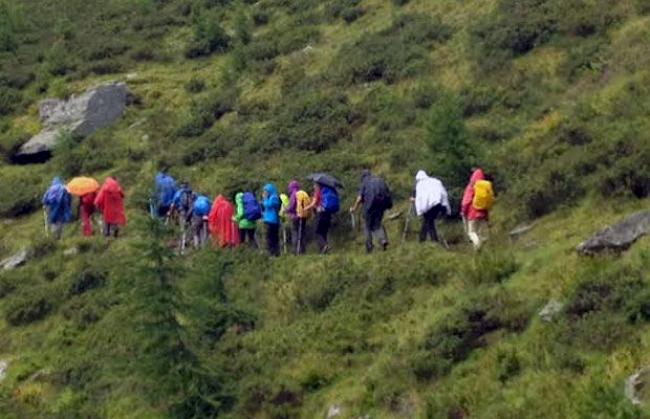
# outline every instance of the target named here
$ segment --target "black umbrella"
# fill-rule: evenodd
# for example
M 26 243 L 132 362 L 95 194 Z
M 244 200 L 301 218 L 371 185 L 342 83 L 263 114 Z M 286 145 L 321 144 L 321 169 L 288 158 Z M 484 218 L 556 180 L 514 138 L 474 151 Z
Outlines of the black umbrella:
M 343 188 L 343 184 L 331 175 L 324 173 L 314 173 L 307 176 L 307 179 L 319 184 L 330 187 L 335 188 Z

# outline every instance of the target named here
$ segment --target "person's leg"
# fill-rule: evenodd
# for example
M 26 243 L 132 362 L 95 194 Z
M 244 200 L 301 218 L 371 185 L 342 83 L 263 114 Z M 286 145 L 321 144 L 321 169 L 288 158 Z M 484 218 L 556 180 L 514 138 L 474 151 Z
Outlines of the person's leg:
M 63 228 L 63 223 L 61 222 L 56 222 L 51 225 L 53 236 L 56 240 L 60 240 L 62 238 Z
M 257 228 L 251 228 L 253 229 L 248 229 L 249 241 L 251 243 L 251 247 L 255 249 L 259 249 L 259 244 L 257 240 L 256 233 Z
M 381 245 L 384 251 L 388 248 L 388 237 L 385 229 L 383 225 L 383 221 L 384 211 L 382 211 L 376 215 L 375 224 L 374 235 L 377 240 Z
M 103 233 L 104 237 L 108 238 L 110 236 L 111 230 L 111 225 L 108 223 L 104 221 L 103 226 Z
M 469 220 L 468 223 L 468 236 L 473 245 L 475 249 L 479 249 L 481 245 L 481 241 L 480 237 L 478 233 L 478 221 L 476 220 Z
M 279 232 L 280 224 L 269 224 L 270 248 L 270 252 L 272 256 L 280 256 L 280 249 Z
M 306 219 L 301 218 L 297 221 L 299 221 L 299 229 L 298 234 L 299 232 L 298 243 L 299 243 L 298 248 L 298 254 L 304 254 L 305 252 L 307 240 L 306 231 Z
M 323 212 L 324 220 L 322 235 L 323 235 L 324 246 L 322 250 L 323 253 L 327 253 L 330 249 L 328 240 L 329 230 L 331 226 L 331 220 L 332 214 L 327 212 L 325 212 L 324 214 Z
M 86 207 L 82 205 L 80 209 L 82 222 L 82 234 L 87 237 L 92 235 L 92 233 L 91 214 Z
M 373 249 L 373 234 L 375 227 L 375 217 L 376 217 L 374 213 L 370 211 L 366 211 L 364 215 L 365 221 L 365 229 L 366 249 L 367 253 L 371 253 Z
M 421 242 L 425 242 L 426 240 L 427 234 L 429 233 L 430 229 L 430 214 L 432 210 L 429 210 L 422 215 L 421 227 L 419 235 L 419 241 Z
M 243 244 L 246 242 L 246 230 L 244 229 L 239 228 L 238 231 L 239 235 L 240 243 Z
M 291 245 L 292 253 L 300 254 L 299 242 L 301 230 L 301 219 L 297 218 L 299 219 L 292 220 L 291 228 Z
M 429 223 L 429 234 L 433 242 L 439 242 L 436 225 L 436 220 L 438 216 L 443 209 L 439 204 L 430 210 L 431 213 Z
M 118 238 L 120 229 L 119 225 L 115 224 L 114 223 L 111 227 L 113 234 L 114 238 Z

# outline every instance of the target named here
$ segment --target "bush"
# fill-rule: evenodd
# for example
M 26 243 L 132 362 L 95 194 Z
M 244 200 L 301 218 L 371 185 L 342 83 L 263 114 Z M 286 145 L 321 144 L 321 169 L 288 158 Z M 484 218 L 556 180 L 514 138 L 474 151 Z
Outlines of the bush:
M 201 135 L 226 113 L 234 109 L 236 98 L 236 93 L 232 90 L 222 90 L 217 93 L 211 93 L 205 98 L 192 103 L 189 119 L 178 128 L 177 134 L 184 137 L 196 137 Z
M 52 310 L 54 306 L 51 294 L 48 290 L 42 287 L 33 287 L 19 295 L 17 295 L 10 301 L 6 307 L 5 318 L 8 323 L 13 326 L 25 325 L 45 318 Z
M 256 26 L 261 26 L 266 25 L 269 21 L 269 15 L 266 11 L 258 9 L 257 9 L 253 11 L 252 17 L 253 21 Z
M 0 183 L 0 192 L 4 198 L 0 202 L 0 216 L 5 217 L 14 217 L 26 215 L 40 209 L 41 205 L 41 198 L 44 191 L 44 186 L 41 176 L 37 173 L 27 171 L 22 169 L 8 172 L 3 171 L 9 169 L 3 169 L 2 180 Z
M 186 49 L 185 54 L 186 58 L 196 58 L 209 55 L 215 52 L 224 52 L 231 46 L 231 39 L 225 31 L 219 24 L 215 15 L 205 12 L 201 12 L 198 16 L 194 24 L 194 35 L 193 39 Z
M 375 33 L 367 33 L 359 40 L 351 44 L 344 45 L 335 58 L 333 69 L 336 79 L 341 83 L 347 84 L 369 82 L 383 80 L 388 83 L 393 83 L 399 79 L 412 76 L 420 72 L 428 63 L 428 47 L 434 42 L 443 42 L 449 39 L 451 32 L 448 26 L 444 25 L 439 19 L 425 15 L 410 14 L 398 17 L 389 28 Z
M 206 87 L 205 82 L 204 80 L 194 77 L 193 77 L 186 83 L 185 88 L 185 90 L 189 93 L 198 93 L 202 92 L 205 88 Z
M 351 112 L 347 97 L 326 92 L 315 92 L 294 97 L 284 102 L 277 111 L 270 130 L 272 140 L 270 144 L 275 144 L 279 147 L 293 147 L 302 150 L 321 152 L 335 144 L 340 140 L 349 138 L 351 134 L 350 124 L 348 119 Z
M 450 190 L 451 196 L 458 196 L 478 156 L 477 146 L 470 143 L 463 116 L 463 106 L 459 97 L 451 92 L 440 90 L 436 100 L 429 111 L 427 126 L 427 144 L 431 153 L 434 173 L 445 173 L 445 182 Z
M 96 288 L 102 287 L 106 280 L 106 272 L 91 268 L 85 268 L 82 272 L 75 276 L 70 286 L 69 291 L 69 295 L 79 295 Z
M 14 111 L 20 104 L 22 100 L 22 96 L 20 91 L 11 88 L 0 84 L 0 117 L 7 115 Z

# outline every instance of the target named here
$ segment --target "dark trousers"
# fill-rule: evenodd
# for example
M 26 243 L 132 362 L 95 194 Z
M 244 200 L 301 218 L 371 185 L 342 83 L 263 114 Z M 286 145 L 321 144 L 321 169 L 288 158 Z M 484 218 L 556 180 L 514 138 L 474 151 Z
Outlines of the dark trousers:
M 331 220 L 332 214 L 328 212 L 319 213 L 316 230 L 316 235 L 318 240 L 319 248 L 321 252 L 326 252 L 328 249 L 328 234 L 331 224 Z
M 298 254 L 304 254 L 306 246 L 307 239 L 306 234 L 306 219 L 300 218 L 292 221 L 292 230 L 291 237 L 292 247 L 292 251 Z
M 256 229 L 252 228 L 254 229 L 239 229 L 240 244 L 244 244 L 247 240 L 248 241 L 251 247 L 257 249 L 258 245 L 255 237 Z
M 438 242 L 438 237 L 435 222 L 437 217 L 444 211 L 444 207 L 441 205 L 436 205 L 424 214 L 423 215 L 422 223 L 419 238 L 421 243 L 422 242 L 426 241 L 428 234 L 433 242 Z
M 384 214 L 384 210 L 378 211 L 374 211 L 370 210 L 365 213 L 365 223 L 366 245 L 367 252 L 372 252 L 374 247 L 372 239 L 377 238 L 378 241 L 385 249 L 388 242 L 387 235 L 382 224 Z
M 116 224 L 112 224 L 104 222 L 103 229 L 103 234 L 105 237 L 109 237 L 112 235 L 116 238 L 118 237 L 119 231 L 119 226 Z
M 265 223 L 266 229 L 267 248 L 271 256 L 280 256 L 280 245 L 279 234 L 280 224 L 275 224 Z
M 158 214 L 159 218 L 166 218 L 167 214 L 169 213 L 170 207 L 169 205 L 159 205 L 158 208 Z

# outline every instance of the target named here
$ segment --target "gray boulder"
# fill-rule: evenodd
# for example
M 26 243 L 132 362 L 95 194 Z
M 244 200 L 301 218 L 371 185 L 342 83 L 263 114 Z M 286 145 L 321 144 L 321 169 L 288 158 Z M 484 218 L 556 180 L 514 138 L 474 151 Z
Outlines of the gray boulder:
M 100 129 L 110 125 L 121 117 L 127 105 L 129 94 L 126 83 L 109 83 L 91 89 L 79 96 L 73 96 L 67 101 L 56 99 L 47 99 L 39 103 L 39 114 L 44 129 L 21 147 L 15 157 L 15 161 L 26 163 L 47 160 L 56 144 L 62 132 L 67 131 L 75 136 L 84 137 Z
M 551 322 L 557 314 L 561 312 L 563 305 L 562 303 L 552 298 L 542 309 L 539 313 L 541 319 L 546 322 Z
M 6 360 L 0 360 L 0 382 L 1 382 L 6 378 L 7 372 L 9 366 L 9 362 Z
M 626 250 L 637 240 L 641 237 L 650 233 L 650 211 L 645 211 L 637 213 L 614 225 L 605 228 L 597 233 L 592 237 L 580 244 L 577 248 L 578 253 L 582 255 L 592 255 L 603 251 L 620 252 Z
M 643 405 L 647 401 L 649 388 L 648 385 L 648 381 L 650 378 L 650 368 L 644 368 L 627 378 L 625 385 L 625 395 L 631 403 L 638 406 Z
M 11 270 L 16 268 L 26 263 L 28 257 L 28 253 L 26 249 L 24 249 L 12 256 L 1 261 L 0 262 L 0 267 L 4 270 Z

